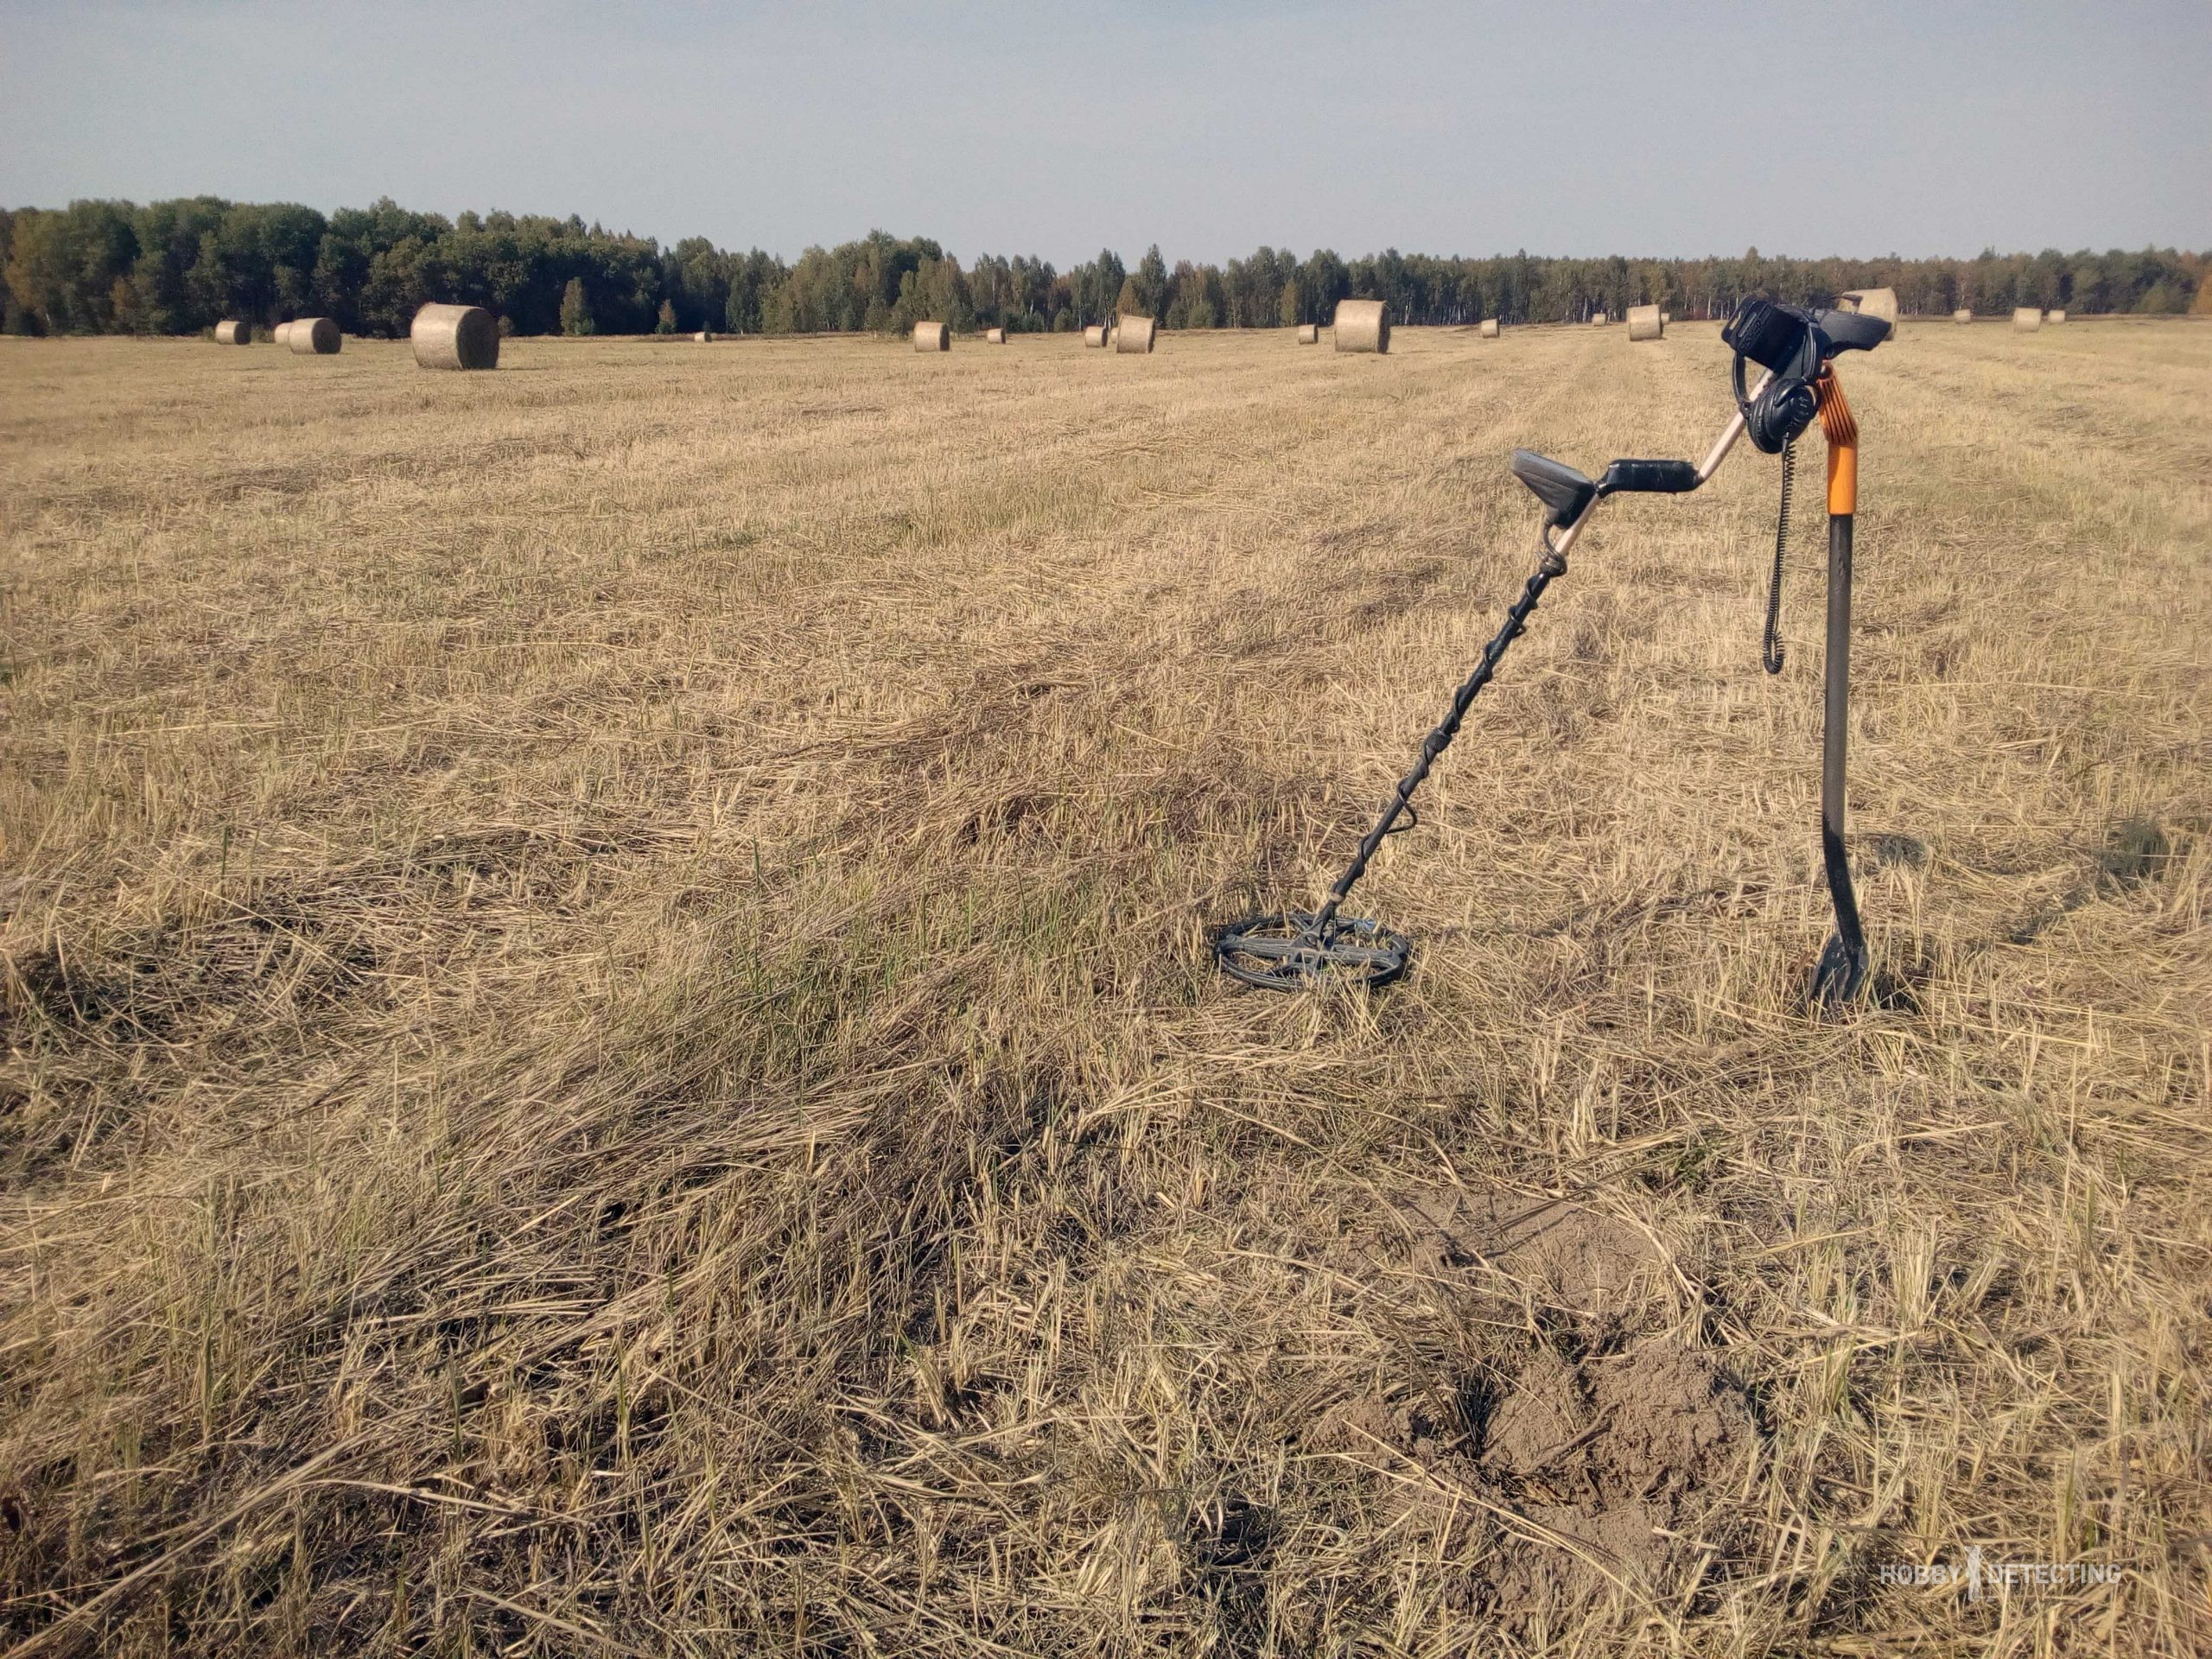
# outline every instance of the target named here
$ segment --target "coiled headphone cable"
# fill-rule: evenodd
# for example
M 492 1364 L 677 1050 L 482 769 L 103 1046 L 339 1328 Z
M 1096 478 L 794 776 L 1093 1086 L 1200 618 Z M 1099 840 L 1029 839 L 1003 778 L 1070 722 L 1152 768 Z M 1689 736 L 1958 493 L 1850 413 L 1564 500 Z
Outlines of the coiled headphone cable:
M 1783 443 L 1781 451 L 1781 489 L 1776 541 L 1762 647 L 1762 663 L 1769 676 L 1779 675 L 1784 666 L 1785 652 L 1779 634 L 1779 617 L 1784 569 L 1784 558 L 1794 477 L 1794 441 Z

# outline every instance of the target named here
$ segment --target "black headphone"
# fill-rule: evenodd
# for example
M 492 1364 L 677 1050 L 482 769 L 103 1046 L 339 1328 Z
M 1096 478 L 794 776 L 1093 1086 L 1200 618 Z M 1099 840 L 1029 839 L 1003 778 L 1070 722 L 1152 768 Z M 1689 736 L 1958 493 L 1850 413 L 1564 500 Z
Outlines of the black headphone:
M 1734 350 L 1731 372 L 1733 392 L 1750 440 L 1762 453 L 1778 454 L 1809 427 L 1817 415 L 1818 401 L 1813 383 L 1821 364 L 1821 338 L 1814 318 L 1804 311 L 1753 298 L 1745 302 L 1722 337 Z M 1755 397 L 1746 389 L 1746 363 L 1756 362 L 1770 372 L 1771 378 Z
M 1736 359 L 1736 391 L 1738 405 L 1745 416 L 1746 434 L 1758 449 L 1768 454 L 1777 454 L 1808 428 L 1817 414 L 1817 397 L 1813 386 L 1804 379 L 1777 375 L 1755 398 L 1745 399 L 1740 357 Z

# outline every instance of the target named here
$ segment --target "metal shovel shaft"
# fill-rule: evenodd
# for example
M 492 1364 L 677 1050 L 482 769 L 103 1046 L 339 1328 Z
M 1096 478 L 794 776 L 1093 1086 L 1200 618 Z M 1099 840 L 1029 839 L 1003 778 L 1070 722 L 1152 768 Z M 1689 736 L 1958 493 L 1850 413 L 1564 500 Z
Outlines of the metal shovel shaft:
M 1866 973 L 1867 954 L 1845 843 L 1852 607 L 1853 516 L 1846 512 L 1830 517 L 1825 664 L 1821 836 L 1823 861 L 1835 918 L 1835 935 L 1824 951 L 1815 978 L 1815 1000 L 1822 1004 L 1855 997 Z

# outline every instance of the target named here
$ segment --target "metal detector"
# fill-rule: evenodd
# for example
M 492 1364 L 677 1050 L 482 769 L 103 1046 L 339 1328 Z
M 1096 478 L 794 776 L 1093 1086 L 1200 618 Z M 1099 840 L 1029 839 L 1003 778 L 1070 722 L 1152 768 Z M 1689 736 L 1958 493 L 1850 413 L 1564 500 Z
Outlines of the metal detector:
M 1412 796 L 1459 731 L 1468 710 L 1552 582 L 1567 572 L 1567 556 L 1600 501 L 1615 493 L 1689 493 L 1708 480 L 1746 433 L 1758 450 L 1783 456 L 1783 489 L 1762 662 L 1770 675 L 1783 668 L 1777 616 L 1796 438 L 1818 417 L 1827 442 L 1829 531 L 1821 846 L 1836 924 L 1815 967 L 1809 999 L 1823 1010 L 1854 1001 L 1867 988 L 1869 961 L 1844 844 L 1853 545 L 1858 430 L 1832 364 L 1841 352 L 1873 349 L 1891 334 L 1891 323 L 1877 315 L 1821 308 L 1807 311 L 1752 298 L 1740 306 L 1721 338 L 1734 351 L 1730 372 L 1738 410 L 1700 466 L 1685 461 L 1614 460 L 1598 480 L 1529 450 L 1516 450 L 1511 469 L 1547 508 L 1536 568 L 1470 674 L 1319 910 L 1251 917 L 1224 926 L 1214 944 L 1220 968 L 1244 985 L 1289 992 L 1336 984 L 1379 988 L 1402 976 L 1411 958 L 1410 940 L 1374 921 L 1338 913 L 1386 836 L 1416 827 Z M 1748 365 L 1764 372 L 1747 387 Z

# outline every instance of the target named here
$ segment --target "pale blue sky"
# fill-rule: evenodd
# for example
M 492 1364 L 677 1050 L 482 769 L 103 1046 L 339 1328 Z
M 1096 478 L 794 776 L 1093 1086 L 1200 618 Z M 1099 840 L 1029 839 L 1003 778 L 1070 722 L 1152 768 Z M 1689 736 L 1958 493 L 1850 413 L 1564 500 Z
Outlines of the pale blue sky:
M 1130 257 L 1156 240 L 1169 257 L 1225 258 L 1266 242 L 1304 251 L 1560 253 L 1973 254 L 1980 250 L 2212 245 L 2212 0 L 2137 3 L 1543 5 L 1103 0 L 1083 9 L 1001 0 L 813 4 L 283 4 L 266 0 L 40 5 L 0 0 L 0 204 L 56 206 L 81 194 L 147 199 L 202 192 L 334 207 L 389 194 L 417 209 L 570 213 L 670 240 L 690 232 L 785 254 L 880 228 L 936 237 L 958 253 L 1035 251 L 1064 264 L 1109 245 Z

